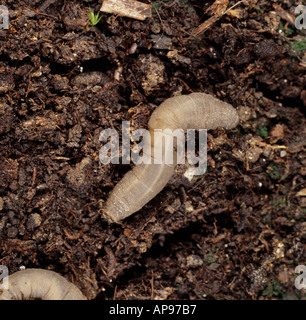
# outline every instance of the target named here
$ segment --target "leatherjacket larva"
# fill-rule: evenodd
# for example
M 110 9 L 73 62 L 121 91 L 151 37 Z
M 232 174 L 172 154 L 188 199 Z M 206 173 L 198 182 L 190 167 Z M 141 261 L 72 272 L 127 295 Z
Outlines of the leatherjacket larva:
M 34 269 L 27 269 L 15 272 L 7 278 L 7 288 L 0 289 L 0 300 L 88 300 L 77 287 L 59 274 L 53 271 L 33 268 Z
M 172 97 L 164 101 L 160 106 L 155 109 L 150 118 L 148 124 L 148 128 L 152 138 L 154 129 L 167 129 L 174 130 L 180 128 L 185 131 L 188 129 L 210 129 L 223 128 L 230 129 L 236 127 L 239 121 L 238 113 L 233 106 L 205 93 L 190 93 L 192 94 Z M 109 222 L 113 222 L 118 223 L 127 217 L 138 211 L 161 191 L 165 186 L 173 174 L 175 169 L 176 163 L 168 164 L 163 161 L 161 164 L 141 164 L 137 165 L 125 175 L 113 189 L 102 209 L 102 216 Z M 150 139 L 152 145 L 150 146 L 153 150 L 154 144 L 154 140 Z M 165 145 L 163 151 L 167 151 Z

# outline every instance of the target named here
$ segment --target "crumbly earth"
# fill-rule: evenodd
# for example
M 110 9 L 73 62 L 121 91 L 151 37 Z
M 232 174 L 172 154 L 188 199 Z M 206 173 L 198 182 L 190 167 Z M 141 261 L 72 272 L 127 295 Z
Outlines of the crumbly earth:
M 211 24 L 204 33 L 191 37 L 192 31 L 215 14 L 218 8 L 205 12 L 215 1 L 171 0 L 152 2 L 153 15 L 144 21 L 102 13 L 101 21 L 94 27 L 89 24 L 89 7 L 97 13 L 102 1 L 28 0 L 9 0 L 5 2 L 9 10 L 9 30 L 0 29 L 0 264 L 7 266 L 11 274 L 23 267 L 55 270 L 76 284 L 89 299 L 305 299 L 305 290 L 295 287 L 295 268 L 305 263 L 306 221 L 305 158 L 306 56 L 305 31 L 294 27 L 294 10 L 299 1 L 256 0 L 240 4 Z M 206 92 L 232 104 L 239 111 L 240 123 L 236 129 L 210 131 L 208 135 L 208 167 L 206 173 L 189 181 L 184 177 L 185 167 L 178 167 L 177 173 L 162 192 L 142 209 L 119 225 L 108 225 L 101 217 L 100 212 L 109 193 L 131 165 L 101 164 L 99 158 L 101 129 L 112 128 L 121 133 L 121 121 L 130 121 L 132 129 L 145 128 L 154 108 L 173 94 L 187 94 L 192 92 Z M 238 2 L 229 0 L 228 8 Z

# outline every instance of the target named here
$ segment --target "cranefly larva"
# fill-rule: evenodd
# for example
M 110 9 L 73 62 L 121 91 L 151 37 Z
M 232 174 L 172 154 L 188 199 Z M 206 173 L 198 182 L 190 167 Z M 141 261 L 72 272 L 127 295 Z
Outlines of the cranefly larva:
M 209 94 L 201 93 L 193 93 L 191 94 L 172 97 L 164 101 L 152 114 L 148 123 L 148 128 L 152 137 L 154 129 L 167 129 L 174 130 L 180 128 L 185 131 L 188 129 L 210 129 L 223 128 L 230 129 L 236 127 L 239 121 L 238 113 L 230 104 L 223 102 Z M 155 164 L 141 164 L 137 165 L 124 176 L 114 188 L 110 194 L 103 208 L 102 213 L 103 217 L 109 222 L 113 222 L 117 223 L 129 216 L 138 211 L 161 191 L 165 186 L 174 172 L 175 168 L 175 164 L 171 165 L 165 163 Z M 150 148 L 153 148 L 154 140 Z
M 0 300 L 88 300 L 76 286 L 65 279 L 65 278 L 53 271 L 40 269 L 26 269 L 14 273 L 8 277 L 8 287 L 6 288 L 0 289 Z

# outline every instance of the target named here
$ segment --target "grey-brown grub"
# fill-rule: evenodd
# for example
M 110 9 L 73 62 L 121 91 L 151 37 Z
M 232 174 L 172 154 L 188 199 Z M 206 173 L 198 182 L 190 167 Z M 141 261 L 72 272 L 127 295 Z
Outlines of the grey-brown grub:
M 41 269 L 26 269 L 24 270 L 18 271 L 9 276 L 7 280 L 7 287 L 0 288 L 0 300 L 88 300 L 77 287 L 73 284 L 57 273 L 53 271 Z
M 155 129 L 169 129 L 173 131 L 180 128 L 185 131 L 188 129 L 215 129 L 220 128 L 231 129 L 236 127 L 239 122 L 239 117 L 237 111 L 233 106 L 205 93 L 194 93 L 187 95 L 176 96 L 165 100 L 152 114 L 148 123 L 148 129 L 152 138 Z M 166 185 L 174 172 L 176 164 L 169 165 L 163 162 L 160 164 L 154 164 L 152 160 L 151 164 L 141 164 L 137 165 L 124 176 L 114 188 L 110 194 L 102 210 L 102 216 L 109 222 L 119 223 L 126 218 L 138 211 L 159 193 Z M 151 138 L 151 149 L 154 149 L 154 142 Z

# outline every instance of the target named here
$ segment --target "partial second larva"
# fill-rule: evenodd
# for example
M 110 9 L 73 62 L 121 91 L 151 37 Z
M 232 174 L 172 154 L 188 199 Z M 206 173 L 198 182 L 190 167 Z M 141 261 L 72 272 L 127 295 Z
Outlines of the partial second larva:
M 185 131 L 188 129 L 211 129 L 222 128 L 231 129 L 238 125 L 239 119 L 237 111 L 229 104 L 221 101 L 208 94 L 202 93 L 192 93 L 192 94 L 173 97 L 166 100 L 153 112 L 148 123 L 148 128 L 151 134 L 157 129 L 169 129 L 174 130 L 180 128 Z M 173 174 L 175 169 L 175 164 L 169 165 L 164 162 L 160 164 L 143 164 L 137 165 L 122 178 L 112 191 L 104 206 L 102 214 L 104 218 L 110 222 L 118 223 L 127 217 L 138 211 L 161 191 L 165 186 Z M 151 149 L 155 146 L 151 144 Z
M 8 276 L 8 286 L 0 291 L 0 300 L 87 300 L 87 299 L 78 288 L 56 272 L 48 270 L 33 268 L 35 269 L 27 269 L 13 273 L 12 275 Z

